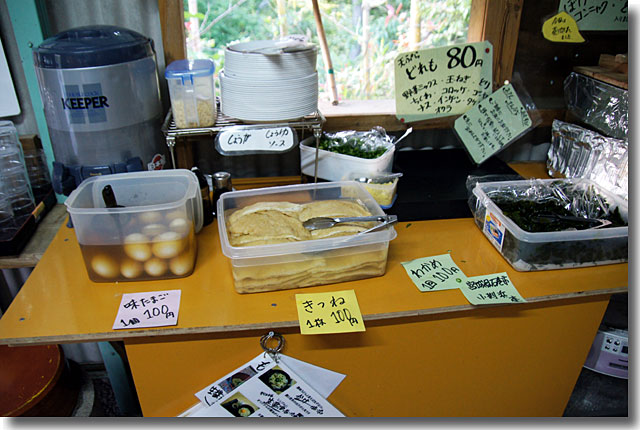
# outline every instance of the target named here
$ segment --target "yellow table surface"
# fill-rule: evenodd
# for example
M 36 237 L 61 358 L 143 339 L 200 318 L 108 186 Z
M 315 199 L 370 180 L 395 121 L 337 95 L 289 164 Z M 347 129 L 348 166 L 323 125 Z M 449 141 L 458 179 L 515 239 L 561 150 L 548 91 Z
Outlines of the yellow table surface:
M 338 284 L 240 296 L 234 291 L 228 260 L 221 252 L 216 224 L 207 226 L 198 235 L 198 257 L 194 273 L 187 278 L 151 282 L 115 283 L 92 283 L 88 278 L 74 231 L 63 225 L 0 322 L 0 344 L 28 344 L 115 340 L 123 340 L 144 416 L 176 416 L 197 403 L 194 393 L 259 354 L 259 337 L 271 329 L 284 333 L 288 355 L 347 375 L 328 400 L 348 416 L 561 416 L 577 379 L 612 293 L 628 291 L 628 264 L 535 272 L 516 272 L 482 234 L 471 218 L 398 223 L 398 237 L 390 243 L 387 273 L 381 277 Z M 528 303 L 477 307 L 471 306 L 458 290 L 421 293 L 410 280 L 400 262 L 449 252 L 467 276 L 506 272 Z M 294 297 L 299 292 L 337 291 L 354 288 L 365 321 L 366 332 L 329 335 L 304 336 L 299 333 Z M 123 293 L 169 290 L 182 290 L 178 326 L 153 329 L 111 330 Z M 528 163 L 517 170 L 526 177 L 544 177 L 544 165 Z
M 222 254 L 216 224 L 207 225 L 197 236 L 198 255 L 194 273 L 188 277 L 170 280 L 111 283 L 95 283 L 89 280 L 74 231 L 63 225 L 38 264 L 7 311 L 0 320 L 0 344 L 26 344 L 116 340 L 162 336 L 298 327 L 294 297 L 296 293 L 354 289 L 365 321 L 414 316 L 474 309 L 458 290 L 421 293 L 411 282 L 400 262 L 450 252 L 453 259 L 467 276 L 506 272 L 523 297 L 530 302 L 606 294 L 627 291 L 628 267 L 627 263 L 595 267 L 533 272 L 516 272 L 500 255 L 470 218 L 399 223 L 395 227 L 399 237 L 390 242 L 386 276 L 330 285 L 265 293 L 239 294 L 234 291 L 228 259 Z M 181 289 L 178 326 L 149 329 L 111 330 L 123 293 L 168 290 Z

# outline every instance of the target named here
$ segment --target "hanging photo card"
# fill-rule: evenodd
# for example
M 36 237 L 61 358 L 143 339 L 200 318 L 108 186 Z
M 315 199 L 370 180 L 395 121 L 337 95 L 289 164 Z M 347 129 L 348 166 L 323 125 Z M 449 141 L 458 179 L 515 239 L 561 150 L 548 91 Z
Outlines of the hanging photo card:
M 574 19 L 565 12 L 562 12 L 544 22 L 542 30 L 544 38 L 553 42 L 576 43 L 583 43 L 585 40 L 580 33 L 577 25 Z
M 344 415 L 329 402 L 281 359 L 276 362 L 269 354 L 261 354 L 230 375 L 206 387 L 195 395 L 207 406 L 199 408 L 188 415 L 190 417 L 276 417 L 282 418 L 295 417 L 344 417 Z
M 560 0 L 558 12 L 565 12 L 571 16 L 581 31 L 624 31 L 628 30 L 628 0 Z
M 403 262 L 402 264 L 410 278 L 421 292 L 454 289 L 458 289 L 466 277 L 453 260 L 450 254 L 444 254 L 436 256 L 420 258 L 407 262 Z
M 467 150 L 474 162 L 480 164 L 499 151 L 533 127 L 533 122 L 511 84 L 507 84 L 483 100 L 468 112 L 456 119 L 454 126 L 454 130 Z
M 526 301 L 519 293 L 511 281 L 506 272 L 466 278 L 462 284 L 460 289 L 467 299 L 473 305 L 489 305 L 505 303 L 517 303 Z
M 472 43 L 401 53 L 395 58 L 395 89 L 396 117 L 403 122 L 411 122 L 434 118 L 463 114 L 492 92 L 492 73 L 493 51 L 492 46 L 488 41 Z
M 219 402 L 224 396 L 273 364 L 273 358 L 267 354 L 261 353 L 252 360 L 237 368 L 221 378 L 211 383 L 199 391 L 195 395 L 200 401 L 202 406 L 207 407 Z M 294 358 L 283 354 L 278 354 L 278 361 L 288 367 L 322 396 L 326 398 L 333 392 L 346 376 L 346 375 L 323 368 Z

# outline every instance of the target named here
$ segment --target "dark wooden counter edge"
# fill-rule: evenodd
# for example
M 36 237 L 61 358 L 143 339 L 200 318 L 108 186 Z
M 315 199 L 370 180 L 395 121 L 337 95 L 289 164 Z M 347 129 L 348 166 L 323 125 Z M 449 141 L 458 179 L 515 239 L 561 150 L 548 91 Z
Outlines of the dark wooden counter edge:
M 122 341 L 130 339 L 134 339 L 192 335 L 200 335 L 220 333 L 238 333 L 259 330 L 267 330 L 289 328 L 294 328 L 299 326 L 298 320 L 267 323 L 258 323 L 238 325 L 196 327 L 188 328 L 167 328 L 145 329 L 117 330 L 99 333 L 70 335 L 61 335 L 25 338 L 8 338 L 0 339 L 0 345 L 18 346 L 25 345 L 36 345 L 109 341 Z M 363 321 L 375 321 L 434 315 L 478 309 L 480 307 L 469 304 L 436 308 L 363 315 Z M 524 305 L 536 303 L 590 297 L 602 296 L 627 292 L 629 287 L 616 287 L 612 288 L 525 298 L 527 302 L 519 304 Z M 505 305 L 493 305 L 490 307 L 496 307 Z

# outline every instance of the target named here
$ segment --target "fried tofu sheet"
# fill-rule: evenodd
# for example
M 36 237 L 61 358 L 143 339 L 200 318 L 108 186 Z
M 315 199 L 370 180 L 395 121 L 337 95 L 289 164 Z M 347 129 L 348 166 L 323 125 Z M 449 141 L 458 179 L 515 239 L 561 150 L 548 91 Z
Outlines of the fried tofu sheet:
M 229 241 L 232 246 L 252 246 L 291 242 L 333 237 L 352 235 L 371 227 L 374 223 L 350 223 L 340 224 L 330 228 L 310 231 L 303 227 L 302 222 L 315 217 L 324 217 L 367 216 L 372 215 L 366 207 L 354 200 L 325 200 L 301 204 L 286 202 L 261 202 L 227 213 L 226 222 Z M 301 261 L 251 266 L 232 266 L 235 288 L 239 293 L 248 293 L 270 291 L 341 282 L 375 276 L 381 276 L 386 272 L 387 248 L 381 250 L 345 254 L 344 250 L 325 251 L 304 256 Z

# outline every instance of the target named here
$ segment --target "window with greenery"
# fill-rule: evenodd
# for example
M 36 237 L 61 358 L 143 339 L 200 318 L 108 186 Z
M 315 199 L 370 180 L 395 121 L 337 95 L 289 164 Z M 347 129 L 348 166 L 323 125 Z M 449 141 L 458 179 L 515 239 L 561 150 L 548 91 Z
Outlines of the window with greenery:
M 401 52 L 466 42 L 472 0 L 335 0 L 319 2 L 324 30 L 329 48 L 340 99 L 359 100 L 392 99 L 394 95 L 394 57 Z M 287 35 L 302 34 L 319 46 L 311 0 L 184 0 L 185 31 L 187 39 L 188 58 L 210 58 L 215 61 L 217 70 L 224 68 L 224 49 L 228 44 L 250 40 L 277 39 Z M 319 51 L 318 64 L 321 98 L 329 101 L 331 92 L 328 86 L 322 56 Z

